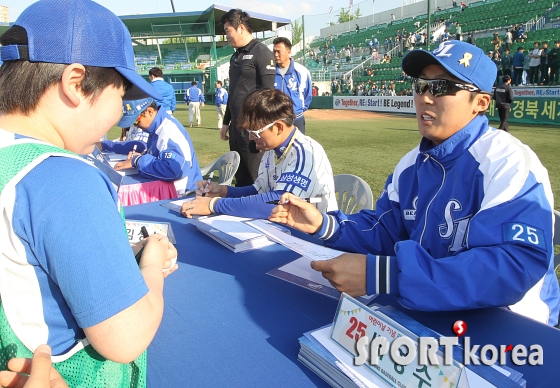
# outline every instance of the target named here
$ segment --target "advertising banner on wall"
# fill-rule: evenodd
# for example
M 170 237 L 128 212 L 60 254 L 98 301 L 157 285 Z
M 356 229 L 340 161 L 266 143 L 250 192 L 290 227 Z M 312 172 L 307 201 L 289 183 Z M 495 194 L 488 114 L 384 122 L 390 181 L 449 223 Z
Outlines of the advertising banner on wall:
M 521 88 L 517 88 L 513 87 L 512 90 L 513 90 L 514 98 L 521 97 L 546 98 L 560 98 L 560 87 L 541 87 Z
M 348 96 L 335 96 L 333 99 L 333 109 L 350 110 L 363 110 L 377 112 L 400 113 L 415 113 L 415 110 L 413 97 L 409 96 L 390 97 L 376 96 L 360 96 L 356 97 Z
M 560 96 L 556 98 L 530 97 L 515 97 L 511 105 L 511 111 L 508 122 L 515 123 L 548 124 L 556 125 L 560 125 Z M 378 96 L 374 97 L 364 96 L 355 97 L 349 96 L 333 96 L 333 109 L 346 110 L 360 110 L 376 112 L 415 114 L 414 98 L 408 96 L 386 97 Z M 499 115 L 493 99 L 487 113 L 490 120 L 499 120 Z M 325 107 L 318 107 L 319 108 L 329 108 Z

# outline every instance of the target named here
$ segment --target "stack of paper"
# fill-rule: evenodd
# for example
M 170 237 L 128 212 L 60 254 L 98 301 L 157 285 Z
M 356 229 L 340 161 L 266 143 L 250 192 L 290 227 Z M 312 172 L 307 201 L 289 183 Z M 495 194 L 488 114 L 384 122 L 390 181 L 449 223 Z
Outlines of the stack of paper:
M 275 244 L 262 233 L 244 223 L 252 219 L 225 215 L 213 216 L 215 217 L 200 218 L 192 222 L 198 229 L 235 253 L 257 249 Z

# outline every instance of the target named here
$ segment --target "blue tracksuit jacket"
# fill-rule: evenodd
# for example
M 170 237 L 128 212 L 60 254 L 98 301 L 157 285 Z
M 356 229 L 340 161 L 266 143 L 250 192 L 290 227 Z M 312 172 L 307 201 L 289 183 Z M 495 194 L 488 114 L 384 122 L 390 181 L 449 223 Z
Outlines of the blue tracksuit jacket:
M 307 110 L 312 100 L 312 84 L 310 74 L 306 67 L 294 62 L 292 58 L 287 72 L 283 77 L 277 66 L 276 69 L 274 88 L 282 91 L 288 95 L 293 102 L 294 112 L 297 118 Z
M 160 93 L 163 98 L 162 100 L 156 100 L 157 104 L 162 107 L 166 111 L 170 111 L 174 112 L 176 109 L 176 102 L 175 91 L 172 85 L 159 78 L 155 78 L 150 84 Z
M 559 290 L 553 267 L 553 197 L 547 172 L 532 150 L 508 133 L 489 127 L 486 117 L 478 116 L 465 127 L 438 146 L 424 138 L 418 147 L 410 152 L 398 163 L 373 211 L 369 210 L 351 215 L 335 212 L 324 215 L 323 225 L 317 235 L 327 240 L 329 246 L 346 251 L 367 254 L 367 293 L 396 293 L 403 306 L 413 309 L 433 311 L 467 309 L 509 305 L 512 310 L 551 325 L 557 324 L 559 308 Z
M 132 160 L 132 165 L 138 168 L 140 174 L 149 177 L 161 180 L 176 181 L 181 179 L 188 178 L 186 190 L 196 190 L 195 182 L 202 179 L 199 164 L 189 134 L 179 122 L 173 117 L 160 108 L 157 114 L 149 128 L 145 130 L 149 135 L 146 154 L 139 156 L 135 156 Z
M 222 87 L 216 89 L 215 98 L 215 103 L 218 108 L 222 105 L 227 105 L 228 99 L 228 94 L 226 90 Z
M 192 85 L 186 92 L 184 98 L 186 102 L 205 102 L 204 94 L 202 92 L 196 85 Z

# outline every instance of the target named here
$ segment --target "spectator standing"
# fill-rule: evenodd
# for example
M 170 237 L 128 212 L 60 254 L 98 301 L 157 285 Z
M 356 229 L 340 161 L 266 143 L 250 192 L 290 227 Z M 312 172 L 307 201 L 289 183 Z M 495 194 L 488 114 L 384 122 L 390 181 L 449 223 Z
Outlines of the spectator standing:
M 462 28 L 460 24 L 458 23 L 456 23 L 456 40 L 462 40 Z
M 502 78 L 502 82 L 494 89 L 493 97 L 496 102 L 496 107 L 497 107 L 500 119 L 500 124 L 499 129 L 509 132 L 509 126 L 508 122 L 510 111 L 510 105 L 514 98 L 512 89 L 510 85 L 511 83 L 511 77 L 508 75 L 504 75 Z
M 510 49 L 506 49 L 503 53 L 501 57 L 501 73 L 504 75 L 508 75 L 512 76 L 512 66 L 513 58 L 510 53 Z
M 504 49 L 506 50 L 510 50 L 511 49 L 511 45 L 513 42 L 512 38 L 512 34 L 509 29 L 506 29 L 506 32 L 504 36 L 504 41 L 505 45 Z
M 225 115 L 226 108 L 228 100 L 228 94 L 220 80 L 215 82 L 216 89 L 215 98 L 216 108 L 218 117 L 218 121 L 217 130 L 221 130 L 223 123 L 223 119 Z
M 495 80 L 494 83 L 494 84 L 496 87 L 499 82 L 499 78 L 501 74 L 501 68 L 502 64 L 499 51 L 495 50 L 497 51 L 494 51 L 491 58 L 493 63 L 495 64 L 497 72 L 497 75 Z
M 158 67 L 154 67 L 149 70 L 149 76 L 152 86 L 160 93 L 163 98 L 162 100 L 156 100 L 159 106 L 161 106 L 167 113 L 171 115 L 175 111 L 176 107 L 176 100 L 175 91 L 172 85 L 164 81 L 163 76 L 163 71 Z
M 273 52 L 276 62 L 276 73 L 274 83 L 274 88 L 280 90 L 289 96 L 293 103 L 293 108 L 295 116 L 294 125 L 305 135 L 305 122 L 304 113 L 308 108 L 312 99 L 312 88 L 311 76 L 308 69 L 296 62 L 291 57 L 291 50 L 292 46 L 290 40 L 284 37 L 279 37 L 273 40 Z
M 541 58 L 541 54 L 542 50 L 540 48 L 540 42 L 534 42 L 533 49 L 529 52 L 528 57 L 530 58 L 529 67 L 529 76 L 528 85 L 537 85 L 539 80 L 539 73 Z
M 241 104 L 245 97 L 257 89 L 273 89 L 276 69 L 273 53 L 267 47 L 252 36 L 253 31 L 250 16 L 239 9 L 232 9 L 223 15 L 221 19 L 226 35 L 227 41 L 236 51 L 232 56 L 230 62 L 229 77 L 230 81 L 229 96 L 223 127 L 220 132 L 220 138 L 225 141 L 229 140 L 230 150 L 239 152 L 241 159 L 240 165 L 235 175 L 237 186 L 247 186 L 252 185 L 257 177 L 259 165 L 262 155 L 257 149 L 254 141 L 250 140 L 248 132 L 236 126 Z
M 358 34 L 360 29 L 358 24 L 357 23 L 355 28 L 356 34 L 357 32 Z
M 527 54 L 524 59 L 523 69 L 522 84 L 524 85 L 528 85 L 529 83 L 530 61 L 533 59 L 528 56 Z
M 197 86 L 197 82 L 192 80 L 191 86 L 186 92 L 184 98 L 189 107 L 189 126 L 193 128 L 193 119 L 196 118 L 198 128 L 201 126 L 200 107 L 204 105 L 205 101 L 204 96 L 201 90 Z
M 473 33 L 469 33 L 467 39 L 467 43 L 471 44 L 472 45 L 476 46 L 476 41 L 472 34 Z
M 396 19 L 394 14 L 392 12 L 391 14 L 391 21 L 392 19 L 391 24 L 396 20 Z
M 523 72 L 525 55 L 524 54 L 524 48 L 520 46 L 517 51 L 513 56 L 512 64 L 514 73 L 513 76 L 513 84 L 516 86 L 522 84 Z
M 546 41 L 542 43 L 541 55 L 540 66 L 541 77 L 540 82 L 541 85 L 547 85 L 549 82 L 549 74 L 548 76 L 549 69 L 549 65 L 548 56 L 551 50 L 548 46 L 548 41 L 547 43 Z
M 554 47 L 549 54 L 550 74 L 550 85 L 559 85 L 559 81 L 560 59 L 560 40 L 557 40 Z

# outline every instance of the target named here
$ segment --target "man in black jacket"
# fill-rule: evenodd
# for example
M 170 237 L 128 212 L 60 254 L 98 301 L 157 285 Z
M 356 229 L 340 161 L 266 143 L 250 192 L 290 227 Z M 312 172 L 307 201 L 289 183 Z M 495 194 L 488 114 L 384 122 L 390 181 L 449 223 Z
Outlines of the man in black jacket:
M 508 122 L 510 111 L 510 104 L 513 100 L 513 92 L 510 86 L 511 82 L 511 75 L 504 75 L 502 79 L 502 83 L 495 88 L 493 97 L 496 102 L 496 107 L 497 107 L 500 119 L 500 124 L 499 129 L 509 132 L 509 127 Z
M 252 185 L 256 179 L 262 155 L 256 147 L 255 142 L 250 140 L 246 128 L 237 128 L 236 124 L 242 102 L 244 98 L 256 89 L 274 89 L 274 80 L 276 72 L 276 67 L 273 53 L 267 47 L 252 36 L 252 28 L 250 16 L 245 12 L 238 9 L 232 9 L 223 15 L 221 19 L 229 45 L 237 50 L 230 59 L 229 80 L 230 78 L 229 97 L 224 118 L 224 124 L 220 132 L 220 138 L 225 141 L 229 140 L 230 150 L 239 152 L 241 159 L 239 167 L 235 175 L 237 187 Z

